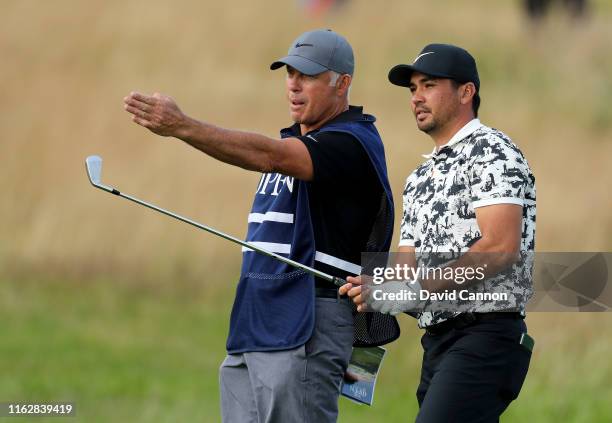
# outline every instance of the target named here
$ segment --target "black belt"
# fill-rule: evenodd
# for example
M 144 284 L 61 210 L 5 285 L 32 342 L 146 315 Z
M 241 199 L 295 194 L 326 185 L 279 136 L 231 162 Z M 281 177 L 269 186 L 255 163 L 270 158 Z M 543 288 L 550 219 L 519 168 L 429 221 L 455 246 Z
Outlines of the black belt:
M 334 288 L 329 288 L 315 287 L 315 296 L 321 298 L 338 298 L 338 290 Z
M 439 323 L 425 328 L 426 332 L 431 335 L 438 335 L 449 331 L 452 329 L 461 329 L 482 321 L 501 319 L 511 319 L 513 320 L 524 319 L 524 315 L 518 312 L 490 312 L 488 313 L 464 313 Z
M 345 295 L 340 296 L 337 288 L 327 288 L 315 287 L 315 296 L 318 298 L 331 298 L 336 299 L 343 302 L 350 302 L 349 296 Z

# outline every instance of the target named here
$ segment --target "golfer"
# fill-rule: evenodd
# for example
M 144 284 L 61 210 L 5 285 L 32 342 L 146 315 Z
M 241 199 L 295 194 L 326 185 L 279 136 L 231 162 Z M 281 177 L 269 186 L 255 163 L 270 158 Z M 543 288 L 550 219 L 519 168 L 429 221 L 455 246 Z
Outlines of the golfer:
M 348 292 L 360 310 L 374 310 L 394 314 L 404 311 L 418 311 L 419 326 L 425 330 L 421 341 L 424 349 L 421 378 L 416 394 L 420 408 L 416 422 L 497 422 L 501 414 L 518 395 L 528 370 L 532 345 L 523 319 L 525 304 L 531 294 L 530 269 L 519 265 L 516 257 L 534 249 L 535 229 L 535 179 L 521 150 L 502 132 L 485 126 L 478 119 L 480 82 L 474 58 L 464 49 L 447 44 L 430 44 L 425 47 L 410 65 L 400 64 L 389 70 L 390 83 L 410 88 L 412 109 L 418 129 L 429 135 L 434 143 L 434 150 L 407 179 L 404 194 L 399 250 L 404 256 L 401 260 L 415 267 L 419 258 L 441 252 L 458 259 L 444 266 L 444 270 L 484 270 L 484 281 L 471 280 L 472 291 L 482 294 L 502 290 L 512 294 L 508 300 L 490 301 L 465 300 L 454 310 L 450 300 L 444 308 L 433 309 L 434 302 L 420 297 L 422 292 L 444 294 L 469 287 L 470 283 L 434 276 L 417 278 L 408 282 L 394 281 L 379 285 L 382 292 L 412 291 L 419 295 L 399 301 L 378 301 L 368 296 L 360 278 L 348 278 L 349 283 L 339 289 L 341 294 Z
M 292 43 L 286 56 L 271 64 L 270 69 L 286 68 L 286 94 L 293 124 L 280 131 L 280 139 L 253 133 L 221 128 L 186 116 L 171 98 L 160 94 L 149 96 L 134 92 L 125 98 L 125 109 L 133 115 L 133 121 L 159 135 L 175 137 L 223 162 L 261 173 L 248 223 L 246 241 L 338 277 L 360 274 L 360 255 L 362 251 L 388 251 L 393 231 L 393 202 L 387 176 L 383 146 L 372 116 L 363 113 L 362 107 L 349 106 L 349 94 L 354 68 L 353 51 L 346 39 L 333 31 L 317 30 L 302 34 Z M 353 342 L 367 332 L 355 327 L 350 299 L 340 298 L 333 284 L 244 248 L 242 269 L 231 316 L 226 358 L 220 367 L 221 413 L 225 422 L 332 422 L 337 420 L 339 387 L 349 359 Z M 392 316 L 377 314 L 383 319 L 390 334 L 386 340 L 366 339 L 364 343 L 383 343 L 399 336 L 397 324 Z

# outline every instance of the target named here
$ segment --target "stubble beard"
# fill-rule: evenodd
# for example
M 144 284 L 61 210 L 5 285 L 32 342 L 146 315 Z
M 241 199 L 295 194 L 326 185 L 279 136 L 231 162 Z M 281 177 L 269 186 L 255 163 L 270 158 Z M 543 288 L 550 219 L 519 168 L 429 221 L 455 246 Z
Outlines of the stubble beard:
M 433 132 L 437 129 L 437 123 L 433 118 L 431 121 L 427 122 L 419 123 L 418 121 L 417 123 L 418 129 L 427 134 L 429 134 Z
M 436 120 L 430 111 L 430 119 L 423 122 L 419 122 L 417 118 L 416 122 L 418 129 L 427 134 L 429 134 L 433 132 L 437 129 L 438 125 L 437 121 Z
M 448 124 L 451 120 L 452 115 L 453 117 L 453 112 L 448 110 L 440 110 L 435 117 L 431 111 L 429 111 L 431 118 L 423 122 L 417 122 L 417 127 L 423 132 L 431 136 L 432 136 L 437 132 L 443 130 Z

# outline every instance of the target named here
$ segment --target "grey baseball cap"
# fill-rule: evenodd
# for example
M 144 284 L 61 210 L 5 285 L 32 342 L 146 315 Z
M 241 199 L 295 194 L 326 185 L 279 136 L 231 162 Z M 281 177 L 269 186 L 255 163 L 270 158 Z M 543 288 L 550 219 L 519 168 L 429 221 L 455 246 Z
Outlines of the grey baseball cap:
M 314 30 L 302 34 L 292 43 L 286 56 L 274 62 L 270 65 L 270 69 L 274 70 L 282 67 L 287 64 L 300 72 L 307 75 L 315 75 L 328 70 L 331 70 L 341 74 L 348 74 L 353 75 L 354 69 L 354 58 L 352 48 L 346 39 L 340 35 L 330 30 Z

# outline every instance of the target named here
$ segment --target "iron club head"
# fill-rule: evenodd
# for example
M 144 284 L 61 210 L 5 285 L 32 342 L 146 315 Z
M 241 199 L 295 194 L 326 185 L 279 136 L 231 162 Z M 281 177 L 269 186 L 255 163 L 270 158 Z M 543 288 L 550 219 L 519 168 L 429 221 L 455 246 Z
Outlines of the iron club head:
M 101 156 L 93 155 L 86 158 L 86 167 L 89 179 L 93 186 L 97 186 L 101 184 L 102 160 Z
M 86 167 L 89 179 L 92 185 L 96 187 L 112 193 L 116 194 L 119 192 L 111 187 L 105 185 L 101 183 L 102 163 L 102 157 L 95 155 L 93 155 L 86 158 Z

